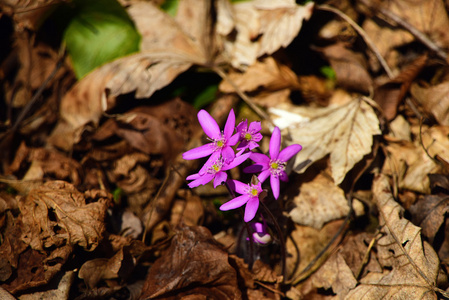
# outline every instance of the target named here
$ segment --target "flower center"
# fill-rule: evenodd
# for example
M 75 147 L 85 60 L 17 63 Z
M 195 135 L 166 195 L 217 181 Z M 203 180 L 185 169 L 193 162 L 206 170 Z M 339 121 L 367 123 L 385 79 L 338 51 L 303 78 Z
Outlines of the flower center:
M 213 174 L 215 174 L 221 171 L 223 164 L 222 160 L 220 159 L 218 160 L 212 165 L 208 168 L 208 173 Z
M 274 176 L 279 176 L 285 169 L 285 162 L 277 160 L 273 161 L 270 161 L 269 166 L 270 166 L 270 170 L 271 174 L 276 175 Z
M 251 141 L 252 137 L 252 135 L 251 134 L 247 132 L 244 136 L 244 137 L 247 141 Z
M 253 187 L 252 189 L 251 187 L 250 194 L 253 196 L 258 196 L 259 193 L 257 189 Z

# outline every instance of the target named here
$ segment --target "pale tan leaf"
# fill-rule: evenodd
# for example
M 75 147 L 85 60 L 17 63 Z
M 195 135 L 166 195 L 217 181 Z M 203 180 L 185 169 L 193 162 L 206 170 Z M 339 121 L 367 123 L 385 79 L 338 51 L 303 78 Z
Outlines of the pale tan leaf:
M 345 197 L 343 190 L 336 186 L 331 179 L 323 175 L 318 175 L 314 180 L 302 184 L 300 188 L 300 194 L 293 199 L 293 203 L 297 206 L 289 212 L 289 215 L 295 223 L 313 227 L 320 230 L 324 224 L 330 221 L 344 217 L 348 214 L 349 210 L 348 202 Z M 358 202 L 352 203 L 358 207 L 362 205 Z
M 422 133 L 422 144 L 428 154 L 433 158 L 442 162 L 447 166 L 449 166 L 449 126 L 436 126 L 430 128 Z
M 426 111 L 432 114 L 439 123 L 441 125 L 449 126 L 449 82 L 446 81 L 440 84 L 434 86 L 428 87 L 422 87 L 415 83 L 411 87 L 410 91 L 412 95 Z
M 329 258 L 326 262 L 311 278 L 313 286 L 319 288 L 323 288 L 327 289 L 332 288 L 333 292 L 339 296 L 339 299 L 343 299 L 350 290 L 354 288 L 358 284 L 351 270 L 345 261 L 343 256 L 339 251 Z
M 383 173 L 394 176 L 397 181 L 398 187 L 402 189 L 406 189 L 422 193 L 429 193 L 430 191 L 428 174 L 437 172 L 440 168 L 432 158 L 427 154 L 419 143 L 414 144 L 410 142 L 403 141 L 398 143 L 390 143 L 385 148 L 387 152 L 387 158 L 382 170 Z
M 29 230 L 22 232 L 22 240 L 36 250 L 41 250 L 56 246 L 60 247 L 65 244 L 74 245 L 78 245 L 89 251 L 94 250 L 102 239 L 105 228 L 104 220 L 107 207 L 106 199 L 101 198 L 96 202 L 86 204 L 85 195 L 77 190 L 71 184 L 61 181 L 50 181 L 38 188 L 31 191 L 26 198 L 19 202 L 19 206 L 23 217 L 23 222 Z
M 403 217 L 404 209 L 394 200 L 387 177 L 379 174 L 374 180 L 373 187 L 374 201 L 380 213 L 380 219 L 383 235 L 377 242 L 377 257 L 382 266 L 387 269 L 382 273 L 370 273 L 361 280 L 361 284 L 349 293 L 346 299 L 438 299 L 433 289 L 438 274 L 439 264 L 437 255 L 433 249 L 427 242 L 423 242 L 421 238 L 421 229 Z
M 277 91 L 286 88 L 299 87 L 297 76 L 291 69 L 284 65 L 277 63 L 273 57 L 267 57 L 261 61 L 257 61 L 244 72 L 230 71 L 229 79 L 243 91 L 245 92 L 250 91 L 254 91 L 261 87 L 265 90 Z M 220 90 L 227 93 L 236 91 L 235 90 L 228 80 L 223 80 L 219 86 Z
M 219 33 L 223 34 L 224 46 L 225 52 L 224 56 L 228 58 L 233 66 L 237 68 L 244 68 L 254 63 L 257 58 L 265 54 L 271 54 L 280 48 L 289 45 L 293 39 L 297 36 L 304 20 L 308 20 L 312 14 L 313 6 L 312 1 L 304 6 L 297 6 L 294 0 L 256 0 L 245 2 L 237 2 L 230 8 L 222 5 L 218 8 L 226 9 L 226 12 L 219 12 L 219 17 L 217 27 Z M 234 25 L 236 32 L 236 36 L 226 34 L 229 30 L 231 21 Z
M 292 138 L 290 144 L 301 144 L 303 148 L 296 157 L 293 170 L 302 174 L 310 164 L 329 154 L 332 171 L 332 176 L 336 184 L 340 184 L 349 170 L 367 154 L 371 152 L 374 135 L 380 134 L 379 121 L 372 107 L 365 101 L 356 97 L 341 105 L 331 105 L 324 108 L 279 106 L 279 108 L 273 108 L 269 111 L 278 117 L 274 122 L 278 127 L 288 129 Z M 336 93 L 334 97 L 349 98 L 349 95 L 343 95 Z

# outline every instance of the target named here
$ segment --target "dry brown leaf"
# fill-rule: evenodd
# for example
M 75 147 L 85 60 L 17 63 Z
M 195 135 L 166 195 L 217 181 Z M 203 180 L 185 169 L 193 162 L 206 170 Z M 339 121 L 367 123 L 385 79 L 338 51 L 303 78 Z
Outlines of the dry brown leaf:
M 373 100 L 380 106 L 385 117 L 389 121 L 395 118 L 397 114 L 397 110 L 400 103 L 408 92 L 411 85 L 414 80 L 426 65 L 428 61 L 428 55 L 422 55 L 408 65 L 404 67 L 400 74 L 394 78 L 375 88 Z
M 427 112 L 433 115 L 440 125 L 449 126 L 449 82 L 444 82 L 437 85 L 429 87 L 422 87 L 415 83 L 411 87 L 410 91 L 412 95 L 423 108 Z
M 449 20 L 444 1 L 440 0 L 394 0 L 392 1 L 385 2 L 386 8 L 412 25 L 421 32 L 427 35 L 441 47 L 445 48 L 449 47 L 449 32 L 445 29 L 449 27 Z
M 427 174 L 439 172 L 440 168 L 436 163 L 424 150 L 422 146 L 417 143 L 413 144 L 409 142 L 402 141 L 398 143 L 391 143 L 386 146 L 386 150 L 388 154 L 382 172 L 393 176 L 397 182 L 399 188 L 406 189 L 422 193 L 430 193 L 429 180 Z M 435 148 L 441 143 L 435 141 Z M 431 146 L 430 143 L 425 145 Z
M 334 256 L 333 254 L 320 269 L 311 277 L 312 283 L 316 288 L 322 288 L 327 289 L 332 288 L 333 292 L 338 295 L 339 299 L 343 299 L 348 293 L 352 289 L 357 285 L 357 281 L 354 277 L 354 275 L 349 267 L 346 263 L 341 253 L 337 252 Z
M 224 56 L 228 59 L 235 68 L 242 69 L 254 64 L 257 58 L 265 54 L 272 54 L 280 48 L 288 46 L 293 39 L 297 36 L 304 20 L 308 20 L 311 16 L 314 4 L 310 2 L 304 6 L 299 6 L 292 0 L 257 0 L 253 1 L 237 2 L 231 6 L 223 4 L 219 7 L 218 16 L 217 32 L 222 36 L 224 47 Z M 231 31 L 234 27 L 236 34 Z
M 439 195 L 427 195 L 419 198 L 417 202 L 409 208 L 412 215 L 412 219 L 413 223 L 421 227 L 422 227 L 422 233 L 429 241 L 432 245 L 434 240 L 435 236 L 440 229 L 444 222 L 449 211 L 449 196 Z
M 241 299 L 241 293 L 237 284 L 237 275 L 235 269 L 228 263 L 228 255 L 214 239 L 209 231 L 204 227 L 193 227 L 183 226 L 178 229 L 177 234 L 173 237 L 171 245 L 167 253 L 156 261 L 150 269 L 146 279 L 140 299 L 152 299 L 156 298 L 173 299 L 179 299 L 183 296 L 197 297 L 219 299 Z
M 322 50 L 323 54 L 329 61 L 336 74 L 337 81 L 339 85 L 347 89 L 368 94 L 373 91 L 373 82 L 369 73 L 368 72 L 364 56 L 360 53 L 356 53 L 346 48 L 343 43 L 338 43 L 327 47 Z
M 267 57 L 261 61 L 257 61 L 246 69 L 243 73 L 238 71 L 231 71 L 229 75 L 229 79 L 243 91 L 248 92 L 255 91 L 259 88 L 263 88 L 265 90 L 274 91 L 281 90 L 285 88 L 298 88 L 299 83 L 296 74 L 291 69 L 286 66 L 276 62 L 273 57 Z M 236 91 L 234 88 L 226 79 L 220 83 L 219 88 L 222 91 L 227 93 Z
M 85 202 L 85 196 L 68 183 L 60 181 L 54 181 L 46 183 L 40 187 L 31 191 L 30 194 L 19 202 L 19 206 L 23 217 L 23 222 L 26 229 L 22 233 L 22 240 L 36 250 L 44 250 L 55 246 L 60 247 L 64 245 L 78 245 L 89 251 L 94 250 L 102 239 L 105 228 L 104 220 L 107 207 L 107 200 L 103 198 L 98 199 L 98 201 L 87 204 Z
M 422 133 L 422 144 L 428 155 L 436 160 L 446 168 L 449 167 L 449 126 L 435 126 L 430 128 Z
M 433 289 L 438 275 L 439 263 L 437 255 L 431 246 L 426 242 L 422 241 L 419 228 L 403 217 L 404 210 L 393 198 L 386 175 L 380 175 L 375 178 L 373 185 L 373 192 L 376 205 L 379 209 L 383 235 L 377 242 L 377 252 L 379 261 L 384 268 L 384 272 L 380 274 L 371 273 L 361 279 L 361 284 L 349 293 L 346 299 L 438 299 Z
M 336 186 L 330 178 L 322 174 L 320 174 L 311 181 L 302 184 L 300 188 L 299 195 L 294 197 L 293 201 L 296 207 L 291 210 L 289 214 L 293 221 L 299 224 L 313 227 L 320 230 L 324 224 L 330 221 L 344 217 L 348 214 L 349 210 L 348 202 L 344 194 L 343 190 Z
M 277 126 L 288 129 L 292 139 L 289 143 L 302 145 L 303 149 L 297 154 L 293 170 L 302 174 L 311 164 L 329 154 L 333 178 L 336 185 L 340 184 L 349 170 L 367 154 L 371 152 L 374 135 L 380 134 L 379 121 L 373 109 L 366 101 L 359 98 L 351 99 L 349 95 L 337 93 L 333 96 L 348 100 L 344 105 L 333 105 L 323 108 L 282 106 L 270 109 L 271 113 L 278 116 L 274 121 Z
M 80 139 L 85 125 L 91 123 L 96 127 L 103 112 L 115 106 L 115 96 L 136 91 L 134 95 L 138 98 L 150 97 L 157 90 L 169 84 L 175 78 L 194 64 L 203 65 L 207 60 L 206 53 L 208 49 L 202 49 L 200 44 L 195 40 L 172 18 L 150 2 L 136 2 L 127 10 L 142 36 L 141 49 L 139 53 L 118 59 L 94 70 L 75 85 L 64 97 L 61 102 L 60 110 L 63 121 L 59 123 L 51 138 L 52 143 L 66 150 L 70 149 L 73 143 L 77 143 Z M 207 7 L 208 1 L 202 1 L 203 6 Z M 202 18 L 195 18 L 191 20 L 202 21 Z M 205 14 L 204 10 L 200 11 Z
M 294 230 L 291 232 L 290 237 L 286 242 L 287 252 L 287 269 L 288 278 L 296 278 L 304 269 L 320 252 L 338 231 L 342 224 L 342 219 L 325 224 L 320 230 L 310 227 L 295 224 Z

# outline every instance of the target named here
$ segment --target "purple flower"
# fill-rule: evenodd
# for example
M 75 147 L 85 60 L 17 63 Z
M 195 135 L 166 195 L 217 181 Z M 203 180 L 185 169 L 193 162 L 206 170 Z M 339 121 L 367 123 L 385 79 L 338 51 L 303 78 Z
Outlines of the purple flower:
M 225 211 L 237 208 L 242 206 L 246 204 L 244 216 L 244 221 L 248 222 L 252 220 L 256 214 L 259 206 L 259 195 L 262 191 L 261 182 L 248 184 L 246 184 L 236 180 L 228 180 L 227 182 L 232 190 L 242 195 L 227 202 L 220 206 L 220 210 Z
M 255 164 L 245 168 L 243 172 L 252 173 L 262 172 L 258 175 L 259 182 L 264 182 L 270 176 L 270 183 L 274 197 L 278 199 L 280 192 L 280 184 L 279 180 L 288 181 L 288 177 L 285 171 L 285 168 L 288 160 L 299 152 L 302 148 L 302 146 L 298 144 L 291 145 L 280 151 L 281 138 L 280 129 L 275 126 L 270 141 L 269 151 L 270 157 L 266 155 L 258 153 L 252 153 L 249 158 L 254 161 Z
M 234 151 L 231 147 L 237 144 L 239 138 L 239 134 L 233 134 L 235 127 L 235 114 L 232 108 L 226 122 L 223 132 L 221 132 L 217 123 L 207 111 L 201 109 L 198 113 L 198 119 L 201 126 L 205 133 L 210 139 L 212 142 L 196 148 L 187 151 L 183 153 L 183 159 L 192 160 L 204 157 L 213 154 L 208 162 L 215 161 L 221 155 L 226 162 L 230 162 L 234 159 L 235 155 Z
M 190 175 L 185 179 L 190 180 L 194 180 L 187 185 L 191 188 L 196 187 L 200 185 L 204 185 L 214 179 L 214 188 L 227 180 L 227 174 L 225 171 L 229 170 L 239 165 L 245 161 L 251 155 L 248 153 L 235 158 L 230 164 L 225 162 L 222 157 L 218 157 L 215 161 L 207 162 L 197 174 Z
M 263 220 L 263 223 L 257 222 L 251 225 L 254 231 L 256 231 L 251 235 L 253 235 L 253 239 L 256 243 L 260 244 L 265 245 L 269 244 L 272 240 L 271 236 L 268 232 L 265 220 Z
M 262 129 L 260 121 L 255 121 L 250 123 L 248 128 L 248 121 L 244 120 L 238 124 L 236 128 L 238 133 L 241 135 L 239 136 L 241 143 L 237 146 L 237 150 L 243 152 L 243 150 L 247 149 L 251 150 L 259 146 L 257 143 L 261 140 L 263 136 L 258 132 Z

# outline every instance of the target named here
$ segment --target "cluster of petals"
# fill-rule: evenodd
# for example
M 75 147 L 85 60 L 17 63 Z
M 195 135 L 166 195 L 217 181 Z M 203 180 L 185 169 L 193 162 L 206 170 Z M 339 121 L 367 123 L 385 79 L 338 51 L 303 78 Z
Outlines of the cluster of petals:
M 288 178 L 285 169 L 288 160 L 298 153 L 302 147 L 296 144 L 291 145 L 280 151 L 281 141 L 281 136 L 279 128 L 275 126 L 270 142 L 269 153 L 270 157 L 264 154 L 250 152 L 258 146 L 258 142 L 262 139 L 261 129 L 261 122 L 257 121 L 249 123 L 246 119 L 235 126 L 235 112 L 231 109 L 222 132 L 217 123 L 207 111 L 201 109 L 198 114 L 199 123 L 211 142 L 183 153 L 183 159 L 192 160 L 210 156 L 198 173 L 190 175 L 185 179 L 192 181 L 187 185 L 191 188 L 206 184 L 213 180 L 214 188 L 226 181 L 230 189 L 241 195 L 223 204 L 219 209 L 224 211 L 234 209 L 245 205 L 244 221 L 249 223 L 255 216 L 259 206 L 259 196 L 262 191 L 262 183 L 269 177 L 274 198 L 278 199 L 280 191 L 280 180 L 287 182 Z M 245 184 L 239 181 L 228 179 L 227 171 L 243 163 L 249 158 L 256 163 L 245 168 L 243 172 L 252 173 L 259 173 L 257 183 Z M 254 240 L 259 240 L 262 244 L 271 237 L 258 225 L 254 233 Z M 237 155 L 232 147 L 236 146 Z
M 220 210 L 225 211 L 238 208 L 246 204 L 244 216 L 244 221 L 247 222 L 251 221 L 255 216 L 257 212 L 259 205 L 259 194 L 263 191 L 261 186 L 261 182 L 256 183 L 246 184 L 236 180 L 228 180 L 227 182 L 232 190 L 236 192 L 241 195 L 227 202 L 220 206 Z
M 279 127 L 275 127 L 273 131 L 269 146 L 269 153 L 270 157 L 264 154 L 258 153 L 251 153 L 250 158 L 256 163 L 244 169 L 244 172 L 251 173 L 260 173 L 258 177 L 260 182 L 264 182 L 270 176 L 270 185 L 275 199 L 278 199 L 280 192 L 280 180 L 284 181 L 288 181 L 288 177 L 285 171 L 285 168 L 288 160 L 298 153 L 302 148 L 302 146 L 298 144 L 294 144 L 287 147 L 280 151 L 281 141 L 281 135 Z

